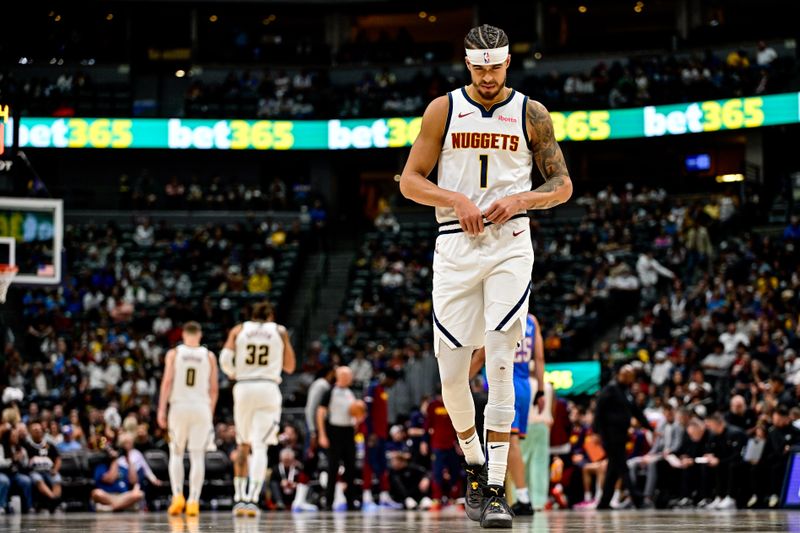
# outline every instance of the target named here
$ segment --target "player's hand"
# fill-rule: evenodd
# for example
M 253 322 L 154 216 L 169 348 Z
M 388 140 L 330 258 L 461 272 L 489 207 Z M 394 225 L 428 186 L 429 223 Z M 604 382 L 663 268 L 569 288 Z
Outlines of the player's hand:
M 167 420 L 166 413 L 160 410 L 159 410 L 157 414 L 157 420 L 158 426 L 162 429 L 166 429 L 167 427 Z
M 330 445 L 327 435 L 320 435 L 318 439 L 319 448 L 328 449 Z
M 456 200 L 453 205 L 454 210 L 462 229 L 469 235 L 477 235 L 482 233 L 484 229 L 483 217 L 477 206 L 468 198 L 462 194 L 458 194 Z
M 521 212 L 526 210 L 520 198 L 515 195 L 512 195 L 507 197 L 497 200 L 491 204 L 484 214 L 485 218 L 495 224 L 502 224 L 506 222 L 513 216 Z

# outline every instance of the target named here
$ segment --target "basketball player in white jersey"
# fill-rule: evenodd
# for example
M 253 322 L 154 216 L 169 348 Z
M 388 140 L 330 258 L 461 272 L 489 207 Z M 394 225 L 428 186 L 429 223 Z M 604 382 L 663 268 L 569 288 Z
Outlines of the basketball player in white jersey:
M 169 474 L 172 491 L 172 502 L 168 509 L 169 515 L 178 515 L 185 509 L 187 516 L 197 516 L 199 512 L 199 499 L 204 481 L 205 467 L 205 452 L 213 437 L 213 414 L 218 397 L 218 372 L 215 354 L 200 344 L 202 333 L 199 322 L 189 321 L 183 327 L 183 343 L 167 352 L 165 360 L 165 369 L 161 385 L 157 421 L 161 429 L 168 429 L 169 439 Z M 187 448 L 190 454 L 189 499 L 185 499 L 183 494 L 184 474 L 183 454 Z M 167 416 L 167 403 L 169 403 L 169 413 Z
M 513 361 L 516 347 L 523 334 L 529 299 L 533 254 L 526 210 L 551 208 L 569 200 L 573 187 L 560 149 L 554 137 L 552 122 L 545 107 L 505 85 L 507 69 L 510 63 L 507 35 L 501 29 L 485 25 L 471 29 L 465 39 L 466 64 L 471 76 L 471 84 L 432 101 L 424 114 L 421 128 L 399 182 L 402 195 L 418 203 L 435 207 L 440 226 L 433 263 L 433 295 L 434 347 L 439 363 L 443 399 L 455 429 L 467 464 L 467 515 L 485 527 L 512 527 L 512 517 L 503 493 L 511 425 L 514 419 Z M 487 436 L 488 465 L 474 426 L 474 406 L 468 381 L 471 353 L 478 346 L 485 346 L 489 399 L 484 413 Z M 531 175 L 534 160 L 545 182 L 533 191 Z M 426 179 L 438 161 L 437 185 Z
M 295 353 L 289 339 L 286 328 L 274 322 L 273 312 L 269 303 L 264 302 L 254 305 L 250 320 L 234 327 L 230 332 L 220 356 L 220 365 L 224 373 L 237 382 L 233 389 L 234 419 L 238 447 L 234 468 L 234 514 L 238 516 L 257 516 L 259 508 L 257 504 L 267 472 L 267 447 L 278 443 L 282 399 L 279 387 L 282 371 L 293 373 L 296 365 Z

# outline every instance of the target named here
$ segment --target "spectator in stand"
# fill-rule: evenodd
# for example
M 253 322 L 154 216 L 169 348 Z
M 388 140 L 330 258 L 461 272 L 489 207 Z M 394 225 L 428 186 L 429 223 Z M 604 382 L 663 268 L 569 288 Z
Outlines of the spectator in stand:
M 400 451 L 394 451 L 389 454 L 390 497 L 395 501 L 402 502 L 403 507 L 408 510 L 419 509 L 424 510 L 432 508 L 433 502 L 429 496 L 431 486 L 431 482 L 428 472 L 423 468 L 409 462 L 411 453 Z
M 285 448 L 280 451 L 278 464 L 272 468 L 269 485 L 273 503 L 280 510 L 284 510 L 288 508 L 295 499 L 298 484 L 301 480 L 303 476 L 303 466 L 295 457 L 295 452 L 290 448 Z
M 392 368 L 386 368 L 378 379 L 374 380 L 368 387 L 364 396 L 364 400 L 367 405 L 366 430 L 366 454 L 363 470 L 363 494 L 362 505 L 368 505 L 374 502 L 373 495 L 373 475 L 377 478 L 379 487 L 379 504 L 389 507 L 399 508 L 398 501 L 392 500 L 389 494 L 389 477 L 386 461 L 386 443 L 388 439 L 389 421 L 388 403 L 389 395 L 388 389 L 392 388 L 400 377 L 399 373 Z
M 439 393 L 433 399 L 428 405 L 425 420 L 425 425 L 430 441 L 430 448 L 433 462 L 432 469 L 432 495 L 433 503 L 431 509 L 436 510 L 441 509 L 445 497 L 459 493 L 458 481 L 463 477 L 461 473 L 462 469 L 456 450 L 456 434 L 450 421 L 449 416 Z
M 61 432 L 63 436 L 63 440 L 56 445 L 57 449 L 61 454 L 66 453 L 80 451 L 84 449 L 81 443 L 74 439 L 74 431 L 71 425 L 66 425 L 61 428 Z
M 800 216 L 794 215 L 791 216 L 789 225 L 784 229 L 783 234 L 783 240 L 791 242 L 796 242 L 800 241 Z
M 757 44 L 756 62 L 758 67 L 766 69 L 770 67 L 773 62 L 778 56 L 777 52 L 773 48 L 768 46 L 764 41 L 759 41 Z
M 139 477 L 137 471 L 129 467 L 134 461 L 127 461 L 124 467 L 120 460 L 122 456 L 115 450 L 109 450 L 106 462 L 98 465 L 93 474 L 96 488 L 91 493 L 91 498 L 97 511 L 120 511 L 136 507 L 144 498 L 145 494 L 141 489 Z
M 269 292 L 271 289 L 271 281 L 269 276 L 264 268 L 259 266 L 255 270 L 251 275 L 248 281 L 248 291 L 252 294 L 261 294 Z
M 22 444 L 28 456 L 28 465 L 31 470 L 31 479 L 38 492 L 44 499 L 43 505 L 50 510 L 54 510 L 61 497 L 62 489 L 62 480 L 59 472 L 61 464 L 60 455 L 55 445 L 49 443 L 44 437 L 44 429 L 41 420 L 35 419 L 28 423 L 29 438 Z
M 706 425 L 712 435 L 708 452 L 704 456 L 716 482 L 716 498 L 705 507 L 712 509 L 735 509 L 737 505 L 737 498 L 744 479 L 745 472 L 742 451 L 747 442 L 747 437 L 743 430 L 727 423 L 721 414 L 715 412 L 706 421 Z
M 774 508 L 778 505 L 787 469 L 792 447 L 800 444 L 800 430 L 791 424 L 788 407 L 780 404 L 773 412 L 772 419 L 772 427 L 768 430 L 765 461 L 768 472 L 769 497 L 767 504 L 769 508 Z

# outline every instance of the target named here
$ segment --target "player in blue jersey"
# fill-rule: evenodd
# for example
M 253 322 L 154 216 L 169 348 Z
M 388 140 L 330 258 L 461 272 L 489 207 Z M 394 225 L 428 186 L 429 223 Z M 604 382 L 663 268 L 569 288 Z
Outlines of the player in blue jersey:
M 529 495 L 520 445 L 520 440 L 525 438 L 528 422 L 529 409 L 532 403 L 541 411 L 544 407 L 543 393 L 544 389 L 544 358 L 543 339 L 537 318 L 529 313 L 527 317 L 525 335 L 515 353 L 513 378 L 515 395 L 515 416 L 511 429 L 510 447 L 508 457 L 508 469 L 515 487 L 516 501 L 512 508 L 516 515 L 532 515 L 533 511 Z M 471 376 L 477 374 L 484 364 L 486 350 L 482 347 L 473 354 L 470 371 Z M 538 386 L 535 398 L 531 399 L 531 387 L 529 379 L 532 359 L 534 363 L 534 371 Z

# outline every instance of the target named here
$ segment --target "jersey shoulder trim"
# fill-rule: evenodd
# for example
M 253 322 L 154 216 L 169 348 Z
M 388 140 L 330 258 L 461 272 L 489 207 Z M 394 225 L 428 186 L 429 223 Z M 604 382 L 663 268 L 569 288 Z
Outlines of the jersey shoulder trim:
M 513 99 L 516 94 L 516 90 L 512 89 L 508 97 L 505 99 L 492 105 L 488 111 L 482 105 L 471 98 L 466 91 L 466 87 L 462 87 L 461 91 L 464 98 L 467 102 L 475 107 L 480 111 L 483 118 L 491 118 L 495 110 L 509 103 Z
M 528 133 L 527 122 L 527 114 L 528 96 L 525 95 L 523 98 L 521 123 L 524 136 L 526 144 L 529 149 L 531 146 L 531 140 Z
M 453 97 L 452 92 L 447 92 L 448 102 L 448 111 L 446 120 L 442 135 L 442 147 L 445 144 L 447 137 L 452 116 L 453 108 Z

